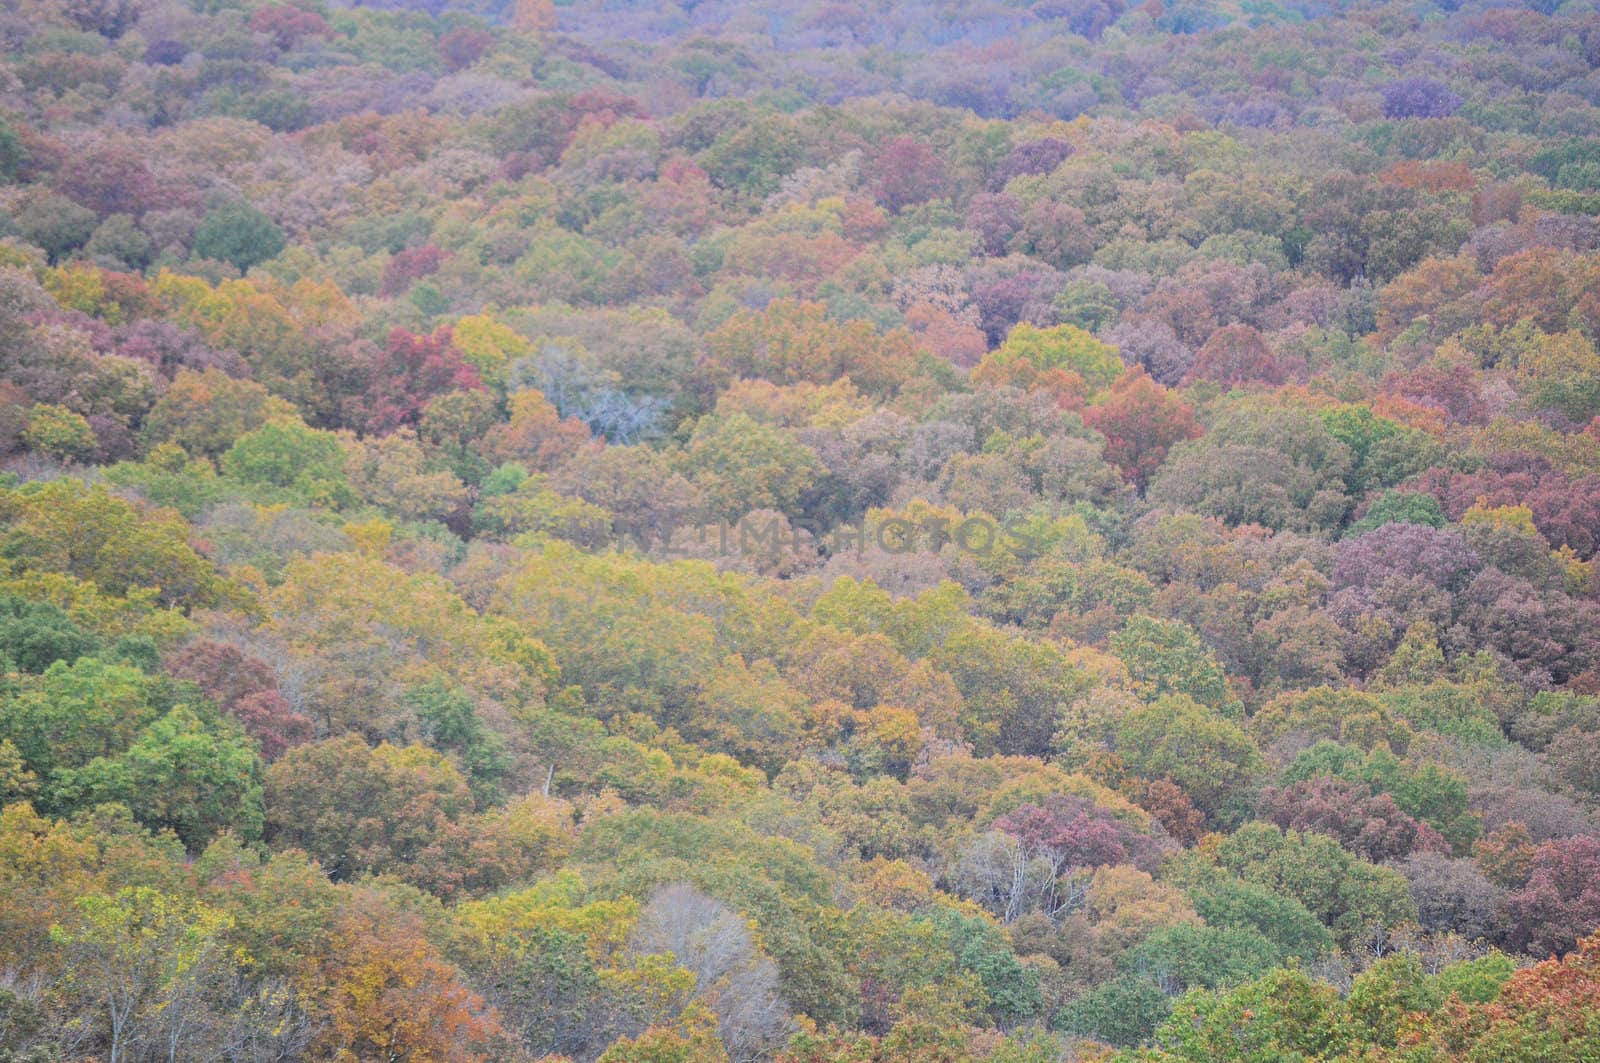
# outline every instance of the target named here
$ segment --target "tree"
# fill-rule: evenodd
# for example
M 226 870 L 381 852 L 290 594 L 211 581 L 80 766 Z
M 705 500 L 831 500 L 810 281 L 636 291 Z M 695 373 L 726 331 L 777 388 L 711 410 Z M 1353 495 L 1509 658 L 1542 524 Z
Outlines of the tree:
M 1116 750 L 1132 772 L 1148 780 L 1167 779 L 1183 789 L 1212 822 L 1236 819 L 1253 783 L 1263 767 L 1262 758 L 1248 735 L 1234 724 L 1182 694 L 1169 694 L 1128 714 L 1116 727 Z
M 1346 743 L 1365 750 L 1382 743 L 1401 753 L 1405 752 L 1413 735 L 1412 729 L 1375 696 L 1360 691 L 1322 686 L 1301 692 L 1290 692 L 1278 696 L 1257 712 L 1250 725 L 1263 743 L 1315 741 L 1320 738 Z
M 19 220 L 18 231 L 27 240 L 42 250 L 52 262 L 60 261 L 82 246 L 89 240 L 99 223 L 95 212 L 62 195 L 46 192 L 39 192 L 31 196 L 28 206 Z
M 43 602 L 31 602 L 16 596 L 0 595 L 0 655 L 24 672 L 36 674 L 42 673 L 57 661 L 69 665 L 81 657 L 95 653 L 100 647 L 100 640 L 77 625 L 59 607 Z
M 1314 833 L 1284 831 L 1272 824 L 1256 822 L 1246 824 L 1220 842 L 1213 855 L 1221 866 L 1258 885 L 1283 892 L 1299 902 L 1331 928 L 1342 945 L 1348 947 L 1375 927 L 1388 930 L 1416 920 L 1416 907 L 1403 876 L 1391 868 L 1375 866 L 1348 853 L 1333 838 Z
M 526 389 L 513 393 L 509 399 L 509 419 L 505 422 L 493 425 L 482 436 L 477 449 L 493 462 L 523 461 L 530 470 L 547 470 L 561 465 L 591 440 L 590 430 L 576 417 L 564 417 L 542 392 L 536 389 Z
M 1470 509 L 1480 504 L 1488 507 L 1526 505 L 1531 511 L 1535 527 L 1554 547 L 1569 546 L 1581 557 L 1590 557 L 1600 545 L 1600 538 L 1591 533 L 1600 519 L 1600 476 L 1575 477 L 1562 472 L 1544 459 L 1527 454 L 1491 453 L 1483 467 L 1472 474 L 1436 468 L 1417 476 L 1409 485 L 1436 498 L 1448 518 L 1458 520 Z
M 405 521 L 447 521 L 453 517 L 459 518 L 467 503 L 467 489 L 449 468 L 443 466 L 442 457 L 423 446 L 412 428 L 402 428 L 386 436 L 362 440 L 344 439 L 346 475 L 351 487 L 363 501 L 376 505 L 393 517 Z
M 1094 988 L 1072 1001 L 1056 1016 L 1054 1025 L 1065 1032 L 1120 1046 L 1132 1046 L 1142 1043 L 1166 1018 L 1172 1007 L 1170 997 L 1149 977 L 1124 975 Z
M 114 39 L 119 37 L 138 19 L 141 9 L 136 0 L 69 0 L 63 6 L 66 17 L 80 29 Z
M 1475 843 L 1473 849 L 1474 860 L 1486 878 L 1498 886 L 1508 889 L 1520 889 L 1527 884 L 1535 856 L 1538 852 L 1525 825 L 1516 821 L 1509 821 L 1497 827 Z
M 58 178 L 58 187 L 68 197 L 102 217 L 117 214 L 139 215 L 159 201 L 161 194 L 145 160 L 130 142 L 97 141 L 89 150 L 70 157 Z
M 67 984 L 99 1018 L 83 1033 L 106 1046 L 109 1063 L 145 1058 L 148 1051 L 174 1059 L 186 1055 L 206 1032 L 205 995 L 245 959 L 228 948 L 225 936 L 232 922 L 221 912 L 147 886 L 125 887 L 114 894 L 92 893 L 79 898 L 77 919 L 52 929 L 52 942 L 66 954 Z M 89 1025 L 80 1017 L 74 1024 Z
M 1205 817 L 1183 789 L 1169 780 L 1162 779 L 1147 782 L 1136 798 L 1138 804 L 1153 816 L 1180 845 L 1188 846 L 1198 842 L 1204 833 Z
M 1462 104 L 1462 98 L 1450 90 L 1448 86 L 1434 78 L 1414 77 L 1399 80 L 1385 85 L 1382 91 L 1382 99 L 1385 116 L 1392 118 L 1444 118 L 1454 113 Z
M 0 493 L 0 508 L 10 523 L 0 540 L 0 554 L 10 560 L 16 572 L 56 572 L 92 582 L 107 595 L 124 596 L 137 589 L 147 589 L 164 605 L 207 606 L 240 599 L 238 590 L 189 544 L 188 526 L 171 511 L 142 508 L 113 495 L 104 485 L 87 486 L 80 481 L 66 478 Z
M 1075 152 L 1075 147 L 1070 143 L 1057 137 L 1042 137 L 1015 145 L 1005 157 L 995 167 L 990 179 L 990 187 L 997 190 L 1002 189 L 1016 177 L 1051 173 Z
M 1209 873 L 1200 876 L 1200 881 L 1189 887 L 1196 909 L 1208 926 L 1224 930 L 1258 934 L 1283 956 L 1311 961 L 1334 947 L 1334 936 L 1304 904 L 1278 889 L 1229 875 Z
M 1096 235 L 1087 223 L 1084 211 L 1073 205 L 1043 198 L 1030 203 L 1022 214 L 1020 231 L 1011 242 L 1011 251 L 1025 254 L 1063 270 L 1088 262 L 1096 247 Z
M 233 201 L 207 211 L 196 230 L 193 241 L 194 254 L 198 257 L 229 262 L 242 272 L 281 253 L 286 245 L 282 231 L 268 215 L 246 202 Z
M 589 446 L 579 449 L 552 476 L 551 485 L 561 493 L 582 499 L 608 512 L 614 532 L 644 545 L 666 541 L 675 530 L 686 527 L 699 507 L 698 491 L 672 466 L 670 458 L 654 448 L 645 446 Z
M 300 847 L 320 860 L 336 880 L 350 880 L 364 873 L 398 870 L 416 861 L 424 849 L 441 844 L 443 835 L 473 808 L 471 794 L 459 772 L 441 754 L 422 746 L 398 747 L 385 744 L 373 749 L 354 734 L 293 748 L 266 771 L 267 836 L 279 845 Z
M 797 751 L 802 727 L 810 708 L 804 696 L 782 679 L 768 661 L 758 661 L 750 668 L 737 656 L 729 658 L 705 683 L 682 730 L 704 747 L 723 752 L 775 775 Z
M 1228 715 L 1238 715 L 1238 707 L 1221 666 L 1200 640 L 1196 632 L 1181 621 L 1169 621 L 1147 616 L 1134 616 L 1110 640 L 1110 651 L 1128 667 L 1131 677 L 1152 695 L 1182 694 L 1209 708 Z
M 866 175 L 872 187 L 875 198 L 890 211 L 897 213 L 906 208 L 940 196 L 946 191 L 948 178 L 943 161 L 932 148 L 910 136 L 897 136 L 884 143 L 866 168 Z
M 730 416 L 709 415 L 698 420 L 680 459 L 680 469 L 704 495 L 712 517 L 736 523 L 755 510 L 772 509 L 788 515 L 799 515 L 801 501 L 813 483 L 820 466 L 814 451 L 794 440 L 789 434 L 752 420 L 744 413 Z
M 1298 969 L 1280 969 L 1246 985 L 1220 992 L 1194 990 L 1174 1002 L 1170 1017 L 1154 1032 L 1153 1041 L 1160 1053 L 1157 1058 L 1195 1063 L 1226 1058 L 1323 1058 L 1339 1045 L 1339 1001 L 1337 991 Z
M 1579 1063 L 1600 1026 L 1600 979 L 1596 975 L 1596 961 L 1600 954 L 1600 935 L 1591 935 L 1563 959 L 1552 959 L 1512 972 L 1487 1000 L 1453 1001 L 1431 1015 L 1417 1015 L 1410 1024 L 1412 1039 L 1422 1051 L 1453 1052 L 1465 1058 L 1537 1058 L 1559 1063 Z
M 1257 330 L 1247 324 L 1233 324 L 1219 328 L 1211 334 L 1199 351 L 1184 381 L 1207 380 L 1228 386 L 1256 383 L 1281 384 L 1286 377 L 1276 359 Z
M 1393 523 L 1410 524 L 1438 528 L 1443 527 L 1447 520 L 1437 500 L 1431 495 L 1399 490 L 1387 490 L 1367 508 L 1364 514 L 1345 529 L 1344 538 L 1354 538 L 1383 525 Z
M 422 745 L 368 747 L 358 736 L 348 735 L 295 747 L 266 770 L 267 837 L 277 845 L 302 848 L 320 861 L 335 880 L 346 881 L 368 874 L 391 874 L 442 897 L 485 892 L 532 874 L 540 866 L 567 850 L 562 815 L 571 816 L 562 803 L 537 794 L 476 817 L 472 792 L 461 772 L 441 753 Z
M 1163 986 L 1181 991 L 1193 988 L 1219 989 L 1234 986 L 1259 978 L 1273 968 L 1282 965 L 1287 955 L 1284 949 L 1253 926 L 1217 926 L 1200 924 L 1197 920 L 1156 929 L 1121 957 L 1120 964 L 1125 970 L 1145 972 Z
M 175 677 L 192 681 L 226 714 L 233 717 L 256 743 L 264 760 L 272 762 L 287 749 L 311 739 L 313 732 L 312 720 L 292 709 L 277 687 L 275 676 L 266 662 L 246 654 L 234 646 L 205 639 L 197 639 L 168 656 L 165 662 L 168 671 Z
M 1445 854 L 1430 852 L 1414 853 L 1400 864 L 1418 908 L 1419 922 L 1424 930 L 1441 933 L 1457 933 L 1470 940 L 1497 939 L 1502 929 L 1505 894 L 1486 878 L 1469 859 L 1451 859 Z
M 487 30 L 473 26 L 459 26 L 441 35 L 438 46 L 439 53 L 449 71 L 456 72 L 471 67 L 495 44 L 495 36 Z
M 1381 958 L 1355 979 L 1345 1004 L 1346 1018 L 1351 1040 L 1364 1044 L 1387 1046 L 1395 1043 L 1402 1025 L 1414 1015 L 1431 1011 L 1440 1004 L 1440 995 L 1435 982 L 1424 974 L 1421 961 L 1414 955 L 1399 954 Z
M 912 371 L 917 353 L 909 335 L 900 329 L 881 333 L 867 320 L 834 321 L 823 303 L 776 298 L 761 311 L 740 310 L 705 337 L 708 350 L 718 363 L 739 376 L 764 378 L 778 384 L 813 383 L 826 386 L 844 377 L 871 395 L 884 395 L 893 391 Z
M 1092 391 L 1099 391 L 1109 386 L 1123 371 L 1124 367 L 1115 349 L 1101 342 L 1082 329 L 1072 325 L 1058 325 L 1044 330 L 1022 322 L 1011 329 L 1002 345 L 985 358 L 974 373 L 977 380 L 1013 367 L 1017 362 L 1026 362 L 1035 373 L 1044 374 L 1054 369 L 1076 374 L 1084 380 Z
M 351 500 L 352 494 L 345 475 L 345 452 L 334 434 L 309 427 L 297 418 L 275 418 L 236 438 L 220 459 L 221 470 L 226 476 L 244 483 L 285 490 L 305 504 L 336 506 Z
M 1143 492 L 1173 445 L 1202 435 L 1192 409 L 1150 378 L 1141 366 L 1125 371 L 1114 383 L 1107 399 L 1084 412 L 1085 422 L 1106 437 L 1105 459 L 1119 468 L 1125 478 Z
M 114 756 L 98 758 L 60 777 L 62 799 L 84 807 L 114 801 L 126 805 L 139 821 L 153 829 L 171 829 L 191 850 L 198 851 L 220 832 L 229 829 L 248 841 L 259 837 L 262 825 L 261 764 L 248 741 L 232 729 L 204 719 L 186 707 L 178 706 L 147 727 L 127 749 Z
M 66 462 L 84 461 L 93 455 L 98 445 L 95 433 L 86 419 L 73 411 L 57 405 L 42 403 L 34 406 L 29 410 L 27 427 L 23 434 L 23 441 L 28 448 Z
M 503 795 L 503 781 L 512 766 L 503 737 L 483 725 L 472 699 L 467 693 L 437 678 L 407 692 L 406 699 L 416 714 L 424 739 L 435 748 L 455 755 L 480 808 L 498 804 Z
M 429 402 L 437 396 L 454 391 L 479 389 L 482 385 L 475 369 L 462 360 L 461 352 L 453 345 L 450 328 L 443 327 L 428 336 L 420 336 L 401 328 L 394 329 L 372 367 L 371 383 L 366 398 L 366 422 L 368 430 L 376 434 L 385 434 L 403 425 L 415 426 Z
M 557 15 L 550 0 L 518 0 L 513 6 L 510 22 L 511 26 L 519 33 L 546 33 L 557 28 Z
M 430 244 L 404 250 L 392 256 L 385 269 L 381 289 L 382 294 L 389 296 L 399 295 L 409 290 L 415 282 L 437 272 L 449 256 L 448 251 Z
M 174 442 L 192 455 L 216 458 L 227 452 L 239 438 L 261 427 L 270 420 L 289 417 L 293 409 L 286 402 L 271 395 L 264 386 L 253 381 L 237 379 L 218 369 L 208 368 L 201 372 L 180 368 L 145 420 L 143 428 L 145 441 L 152 444 Z
M 1338 839 L 1344 847 L 1371 862 L 1383 862 L 1418 852 L 1437 852 L 1449 849 L 1442 835 L 1404 813 L 1387 793 L 1374 795 L 1368 785 L 1327 777 L 1297 782 L 1282 788 L 1266 788 L 1257 807 L 1260 815 L 1284 828 L 1325 834 Z
M 965 218 L 966 227 L 977 233 L 986 253 L 992 256 L 1003 254 L 1007 245 L 1022 225 L 1021 202 L 1017 197 L 1006 194 L 979 193 L 970 200 Z
M 255 10 L 248 24 L 251 32 L 268 35 L 279 50 L 287 50 L 293 47 L 305 36 L 331 36 L 331 31 L 324 19 L 318 14 L 289 4 L 269 4 Z
M 731 1063 L 749 1063 L 765 1057 L 784 1042 L 793 1026 L 779 991 L 777 968 L 770 959 L 762 955 L 743 919 L 725 905 L 684 884 L 659 888 L 641 911 L 629 947 L 639 954 L 667 954 L 694 976 L 695 997 L 716 1017 L 717 1035 Z
M 599 1063 L 731 1063 L 731 1059 L 723 1043 L 719 1040 L 713 1017 L 701 1009 L 685 1014 L 678 1022 L 651 1027 L 636 1037 L 619 1039 L 599 1057 Z
M 1345 599 L 1353 605 L 1359 602 L 1363 612 L 1376 612 L 1399 633 L 1418 620 L 1448 622 L 1450 613 L 1438 617 L 1415 613 L 1419 604 L 1425 607 L 1433 594 L 1447 596 L 1463 593 L 1482 563 L 1457 530 L 1389 522 L 1358 537 L 1341 541 L 1332 572 L 1335 591 L 1352 591 Z
M 169 706 L 170 691 L 147 678 L 139 669 L 84 656 L 69 664 L 59 660 L 48 666 L 36 681 L 11 694 L 0 722 L 4 735 L 20 753 L 27 768 L 41 779 L 53 780 L 58 772 L 82 767 L 98 757 L 114 757 L 133 743 L 143 728 L 160 717 Z M 41 807 L 51 807 L 55 796 L 52 792 L 41 796 Z
M 977 978 L 991 1019 L 1000 1023 L 1014 1024 L 1038 1013 L 1042 1003 L 1037 974 L 1018 961 L 1003 931 L 986 916 L 966 913 L 947 907 L 940 907 L 923 917 L 940 935 L 955 958 L 957 970 Z
M 1510 938 L 1512 945 L 1533 955 L 1560 956 L 1572 950 L 1578 942 L 1600 926 L 1600 839 L 1582 836 L 1545 843 L 1537 849 L 1530 864 L 1526 884 L 1507 898 L 1507 907 L 1512 923 Z
M 1029 856 L 1045 859 L 1057 881 L 1074 870 L 1086 870 L 1107 865 L 1134 864 L 1147 871 L 1155 869 L 1162 854 L 1162 847 L 1085 798 L 1068 795 L 1052 795 L 1041 805 L 1026 805 L 1008 812 L 994 822 L 993 827 L 1017 839 Z
M 1343 519 L 1350 505 L 1340 477 L 1335 487 L 1320 472 L 1269 445 L 1225 442 L 1214 434 L 1174 447 L 1149 486 L 1148 497 L 1154 503 L 1183 508 L 1223 520 L 1232 525 L 1256 524 L 1276 530 L 1307 530 L 1337 526 Z
M 315 718 L 326 735 L 358 732 L 374 740 L 406 741 L 417 734 L 416 719 L 403 698 L 408 688 L 441 676 L 481 697 L 530 709 L 541 707 L 547 684 L 556 678 L 549 652 L 507 617 L 479 615 L 442 577 L 423 571 L 410 574 L 368 553 L 323 552 L 289 561 L 281 584 L 270 597 L 271 618 L 261 640 L 295 708 Z
M 448 1063 L 473 1063 L 505 1035 L 479 997 L 461 982 L 458 972 L 431 948 L 417 914 L 395 909 L 373 890 L 355 892 L 336 914 L 326 949 L 317 957 L 319 965 L 306 976 L 306 986 L 328 1023 L 314 1049 L 332 1058 L 400 1058 Z

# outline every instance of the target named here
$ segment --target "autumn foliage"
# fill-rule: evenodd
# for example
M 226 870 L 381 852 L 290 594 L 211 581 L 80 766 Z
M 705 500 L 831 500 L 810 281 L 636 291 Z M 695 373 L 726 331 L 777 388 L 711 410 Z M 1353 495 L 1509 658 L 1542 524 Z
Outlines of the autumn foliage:
M 1108 0 L 814 2 L 17 0 L 0 15 L 0 1063 L 211 1061 L 475 1063 L 1214 1063 L 1595 1063 L 1600 1007 L 1600 35 L 1584 3 L 1234 4 Z

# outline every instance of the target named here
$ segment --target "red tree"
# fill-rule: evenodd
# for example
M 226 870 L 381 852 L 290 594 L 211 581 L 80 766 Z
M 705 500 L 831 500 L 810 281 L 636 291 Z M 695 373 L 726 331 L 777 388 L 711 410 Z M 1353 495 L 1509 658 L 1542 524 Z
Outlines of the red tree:
M 1060 794 L 1047 797 L 1043 804 L 1023 806 L 997 819 L 993 827 L 1015 838 L 1032 854 L 1049 860 L 1059 874 L 1071 869 L 1130 863 L 1151 871 L 1160 861 L 1163 849 L 1154 839 L 1140 833 L 1085 798 Z
M 1511 940 L 1513 946 L 1536 956 L 1564 953 L 1572 949 L 1580 938 L 1600 928 L 1600 839 L 1581 836 L 1547 842 L 1535 854 L 1526 886 L 1509 898 L 1507 906 L 1513 925 Z
M 60 191 L 79 204 L 104 216 L 116 213 L 138 215 L 154 205 L 181 205 L 172 201 L 172 191 L 160 189 L 144 160 L 131 146 L 124 144 L 102 144 L 71 158 L 62 170 L 59 180 Z
M 451 329 L 442 327 L 430 336 L 421 336 L 399 327 L 391 332 L 387 344 L 374 361 L 366 411 L 367 430 L 375 434 L 385 434 L 403 425 L 415 425 L 420 419 L 422 410 L 432 398 L 450 391 L 482 389 L 476 369 L 462 360 L 460 352 L 453 346 Z
M 331 30 L 323 18 L 316 13 L 288 4 L 275 4 L 258 8 L 249 21 L 250 31 L 272 37 L 275 45 L 281 50 L 288 50 L 307 36 L 331 36 Z
M 259 744 L 263 758 L 272 762 L 290 747 L 311 740 L 312 721 L 292 708 L 278 691 L 271 668 L 264 662 L 224 643 L 199 639 L 180 649 L 167 660 L 167 669 L 175 677 L 192 681 L 226 713 L 238 720 L 245 731 Z
M 869 177 L 875 196 L 882 205 L 894 212 L 942 195 L 947 187 L 947 173 L 943 162 L 931 148 L 909 136 L 899 136 L 888 141 L 870 165 Z
M 1126 479 L 1142 492 L 1173 444 L 1198 437 L 1201 433 L 1192 408 L 1151 379 L 1141 366 L 1126 372 L 1114 382 L 1108 400 L 1084 412 L 1085 421 L 1106 437 L 1105 459 L 1120 469 Z
M 494 36 L 487 31 L 476 27 L 462 26 L 449 31 L 440 38 L 437 47 L 440 55 L 450 72 L 456 72 L 471 66 L 494 44 Z
M 382 284 L 382 295 L 395 296 L 404 293 L 415 281 L 435 273 L 449 256 L 449 252 L 435 245 L 429 244 L 400 251 L 391 258 L 385 269 Z
M 1233 324 L 1216 329 L 1201 349 L 1186 380 L 1204 379 L 1230 386 L 1255 382 L 1279 384 L 1285 379 L 1282 369 L 1256 329 L 1246 324 Z
M 1322 833 L 1336 838 L 1347 849 L 1375 863 L 1401 857 L 1416 851 L 1448 852 L 1449 846 L 1437 831 L 1403 812 L 1388 794 L 1373 794 L 1368 785 L 1324 776 L 1291 784 L 1283 788 L 1266 788 L 1260 801 L 1259 814 L 1285 829 Z

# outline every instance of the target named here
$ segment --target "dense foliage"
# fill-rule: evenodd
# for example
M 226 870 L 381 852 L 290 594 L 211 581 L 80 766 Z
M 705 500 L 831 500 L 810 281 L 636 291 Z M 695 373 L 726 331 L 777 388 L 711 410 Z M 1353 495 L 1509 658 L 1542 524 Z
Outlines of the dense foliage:
M 1123 1060 L 1593 1061 L 1600 1032 L 1600 19 L 1592 3 L 1029 0 L 849 4 L 587 0 L 328 6 L 317 0 L 18 0 L 0 16 L 0 1063 L 322 1060 L 772 1063 Z

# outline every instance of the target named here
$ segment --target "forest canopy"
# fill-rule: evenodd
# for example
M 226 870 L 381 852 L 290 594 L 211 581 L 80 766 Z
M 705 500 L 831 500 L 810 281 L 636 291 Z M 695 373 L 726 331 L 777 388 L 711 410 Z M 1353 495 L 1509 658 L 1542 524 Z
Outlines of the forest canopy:
M 1594 0 L 876 0 L 870 3 L 595 0 L 18 0 L 0 11 L 0 1062 L 972 1063 L 1288 1061 L 1593 1063 L 1600 1026 L 1600 23 Z

